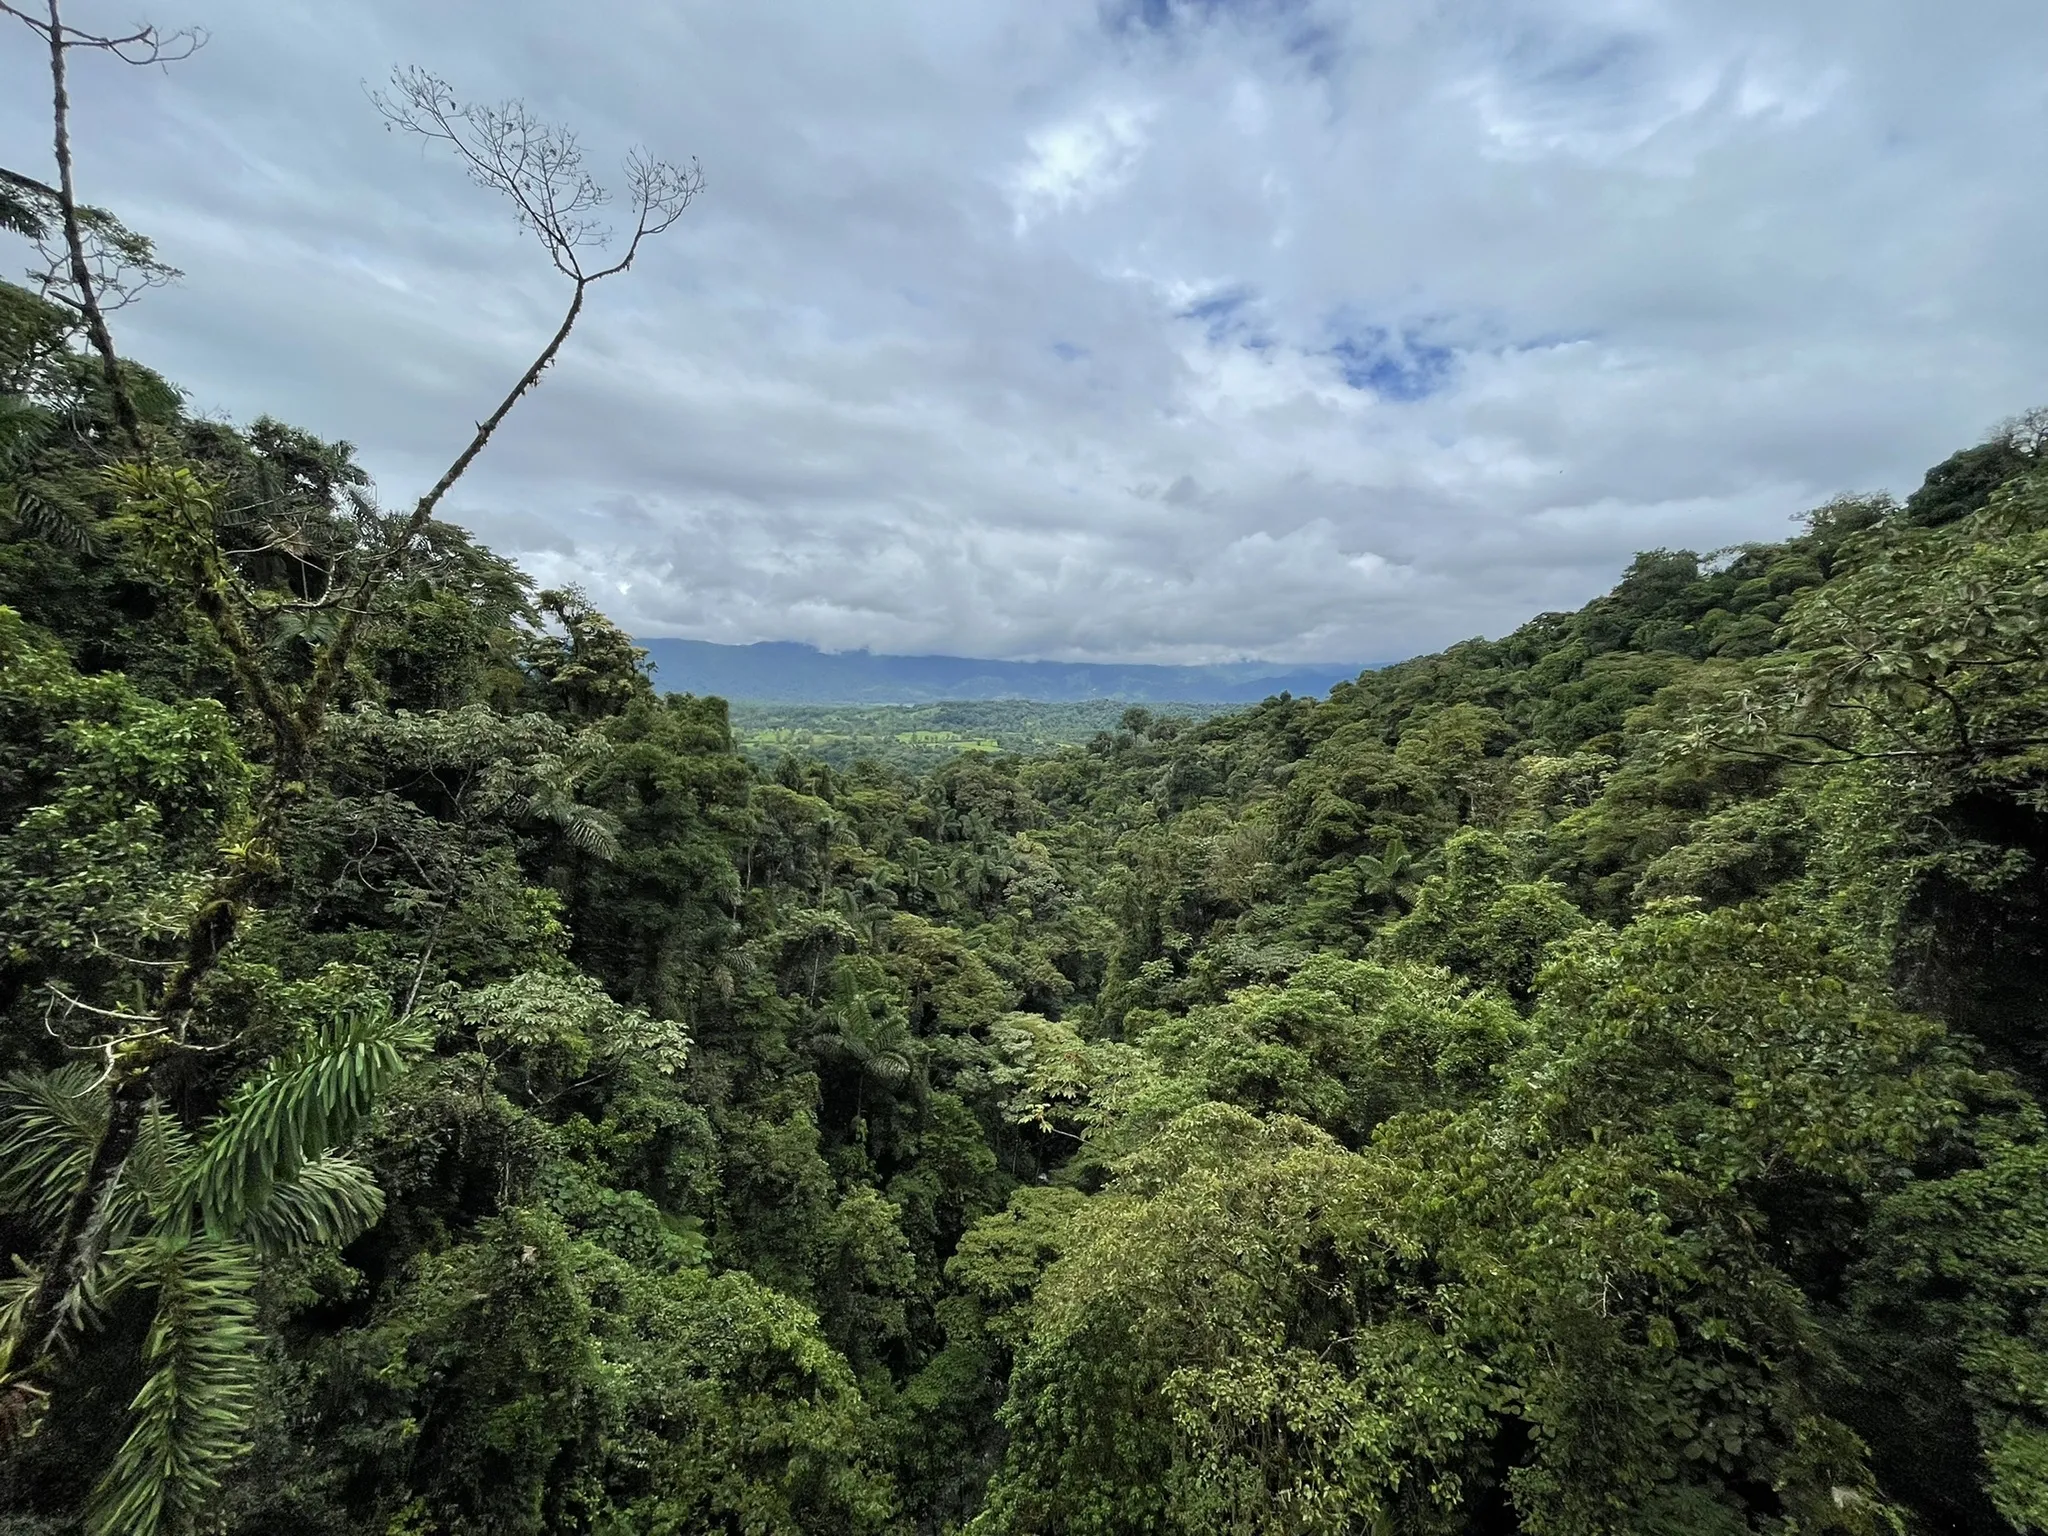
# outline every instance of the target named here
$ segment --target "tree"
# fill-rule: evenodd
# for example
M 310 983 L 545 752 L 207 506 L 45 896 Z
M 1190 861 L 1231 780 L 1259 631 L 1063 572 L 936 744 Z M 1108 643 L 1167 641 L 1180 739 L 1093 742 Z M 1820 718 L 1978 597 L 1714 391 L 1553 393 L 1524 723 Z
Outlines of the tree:
M 0 0 L 0 13 L 22 22 L 47 47 L 52 94 L 53 159 L 59 176 L 54 188 L 15 173 L 8 173 L 10 226 L 34 239 L 46 262 L 38 280 L 43 292 L 75 311 L 105 372 L 117 419 L 132 448 L 141 448 L 141 426 L 105 316 L 110 296 L 116 305 L 179 275 L 156 260 L 148 241 L 127 231 L 103 211 L 82 206 L 76 196 L 69 120 L 68 53 L 88 50 L 138 67 L 187 59 L 206 39 L 194 28 L 166 34 L 147 24 L 125 34 L 92 34 L 65 23 L 59 0 L 48 0 L 42 16 L 11 0 Z M 46 223 L 56 221 L 62 245 L 53 247 Z
M 107 323 L 107 310 L 143 282 L 167 275 L 148 251 L 78 202 L 71 151 L 67 55 L 85 49 L 137 63 L 181 58 L 203 39 L 144 27 L 124 36 L 91 35 L 65 23 L 58 0 L 48 0 L 46 16 L 0 3 L 47 44 L 52 85 L 55 186 L 10 177 L 9 223 L 40 226 L 39 208 L 53 198 L 66 261 L 47 289 L 80 317 L 112 403 L 125 457 L 104 463 L 103 482 L 121 509 L 116 525 L 173 582 L 230 660 L 240 700 L 259 723 L 263 773 L 246 818 L 207 873 L 171 954 L 138 967 L 142 1003 L 126 1010 L 80 1004 L 69 1013 L 96 1021 L 90 1048 L 104 1055 L 107 1112 L 88 1121 L 90 1147 L 41 1212 L 47 1239 L 39 1265 L 7 1312 L 9 1423 L 24 1424 L 65 1338 L 87 1319 L 116 1235 L 106 1219 L 175 1084 L 206 1076 L 207 1054 L 235 1046 L 232 1027 L 207 1026 L 208 984 L 257 907 L 274 891 L 300 808 L 330 760 L 332 713 L 349 690 L 360 644 L 390 614 L 400 588 L 432 548 L 435 510 L 564 346 L 593 284 L 629 269 L 645 242 L 671 227 L 702 188 L 701 173 L 633 152 L 626 171 L 634 229 L 615 260 L 591 262 L 608 237 L 591 216 L 607 195 L 586 170 L 574 135 L 541 123 L 516 102 L 490 108 L 459 103 L 444 83 L 420 70 L 400 71 L 377 104 L 392 126 L 449 144 L 478 183 L 507 197 L 573 289 L 562 322 L 440 477 L 401 515 L 385 515 L 351 486 L 344 519 L 321 515 L 241 549 L 222 536 L 231 526 L 218 481 L 167 454 L 172 446 L 144 420 Z M 166 1420 L 164 1455 L 122 1466 L 159 1489 L 109 1505 L 109 1528 L 151 1529 L 189 1507 L 206 1474 L 185 1450 L 204 1427 L 174 1415 Z M 208 1313 L 167 1308 L 162 1359 L 202 1346 Z M 252 575 L 252 559 L 289 544 L 304 578 L 281 588 Z M 223 1269 L 215 1280 L 232 1290 L 246 1278 Z M 339 1122 L 315 1117 L 309 1126 L 339 1136 Z M 298 1146 L 302 1161 L 330 1149 Z
M 1228 1067 L 1246 1054 L 1243 1026 L 1195 1013 L 1165 1058 L 1169 1073 L 1195 1072 L 1202 1099 L 1121 1153 L 1108 1186 L 1078 1211 L 1022 1316 L 1005 1418 L 1011 1445 L 976 1531 L 1347 1531 L 1743 1532 L 1782 1518 L 1802 1529 L 1873 1533 L 1894 1529 L 1857 1438 L 1825 1409 L 1826 1359 L 1800 1281 L 1839 1262 L 1847 1227 L 1815 1216 L 1895 1186 L 1906 1164 L 1952 1126 L 1972 1076 L 1938 1027 L 1897 1011 L 1812 928 L 1773 912 L 1649 914 L 1610 943 L 1585 935 L 1553 967 L 1526 1035 L 1501 1005 L 1461 1008 L 1423 978 L 1330 960 L 1286 991 L 1246 996 L 1232 1006 L 1280 1037 L 1353 1030 L 1354 1078 L 1407 1102 L 1353 1146 L 1299 1117 L 1327 1113 L 1311 1093 L 1275 1099 Z M 2012 1421 L 2039 1364 L 2030 1349 L 2011 1373 L 1984 1372 L 1994 1434 Z M 1364 1007 L 1348 1022 L 1323 988 L 1353 989 Z
M 1549 947 L 1584 924 L 1584 919 L 1560 888 L 1551 883 L 1518 881 L 1509 848 L 1495 835 L 1468 828 L 1451 838 L 1443 848 L 1444 869 L 1423 884 L 1410 912 L 1381 931 L 1372 952 L 1390 958 L 1438 963 L 1521 1002 L 1527 1002 Z

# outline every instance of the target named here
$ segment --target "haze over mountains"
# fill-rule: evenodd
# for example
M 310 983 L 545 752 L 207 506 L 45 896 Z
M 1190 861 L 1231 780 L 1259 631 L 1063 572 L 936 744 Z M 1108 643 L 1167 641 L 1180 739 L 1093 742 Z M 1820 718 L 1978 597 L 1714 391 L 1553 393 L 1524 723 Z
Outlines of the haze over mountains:
M 805 644 L 778 642 L 732 645 L 676 638 L 643 638 L 658 689 L 758 702 L 817 704 L 904 704 L 946 700 L 1017 699 L 1044 702 L 1120 699 L 1138 703 L 1253 703 L 1277 694 L 1320 695 L 1335 683 L 1356 677 L 1362 667 L 1354 664 L 1296 664 L 1252 661 L 1202 666 L 1006 661 L 943 655 L 891 655 L 863 650 L 827 652 Z

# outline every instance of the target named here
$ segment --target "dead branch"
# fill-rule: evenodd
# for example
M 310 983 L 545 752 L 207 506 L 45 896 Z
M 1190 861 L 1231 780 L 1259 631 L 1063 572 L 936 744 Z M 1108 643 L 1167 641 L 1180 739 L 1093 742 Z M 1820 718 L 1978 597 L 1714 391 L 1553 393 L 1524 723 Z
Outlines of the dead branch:
M 21 22 L 42 40 L 48 50 L 52 95 L 53 152 L 59 176 L 54 191 L 63 241 L 60 250 L 39 246 L 51 260 L 43 281 L 45 292 L 61 292 L 59 273 L 71 291 L 62 296 L 79 314 L 93 349 L 98 354 L 121 432 L 138 455 L 145 452 L 139 416 L 124 378 L 105 317 L 103 290 L 125 304 L 143 290 L 178 275 L 154 259 L 147 240 L 123 229 L 105 212 L 81 207 L 77 201 L 69 128 L 69 102 L 66 54 L 77 49 L 103 52 L 132 65 L 168 64 L 190 57 L 206 40 L 204 32 L 194 27 L 166 34 L 149 24 L 123 35 L 90 34 L 63 22 L 59 0 L 48 0 L 41 16 L 10 0 L 0 0 L 0 12 Z
M 393 71 L 390 93 L 371 91 L 371 98 L 391 129 L 449 145 L 474 183 L 508 198 L 521 224 L 535 234 L 558 271 L 581 285 L 629 268 L 642 242 L 670 228 L 704 188 L 703 173 L 695 159 L 679 164 L 660 160 L 637 148 L 628 154 L 625 170 L 634 228 L 622 255 L 608 265 L 586 266 L 586 258 L 609 247 L 614 232 L 594 215 L 611 202 L 611 193 L 587 171 L 580 143 L 573 132 L 541 121 L 517 99 L 494 105 L 461 102 L 447 82 L 419 67 Z
M 21 21 L 46 41 L 56 41 L 66 49 L 87 48 L 106 52 L 129 64 L 139 66 L 179 62 L 192 56 L 209 38 L 203 28 L 189 27 L 167 33 L 152 24 L 139 25 L 134 31 L 121 35 L 92 34 L 62 22 L 57 4 L 49 4 L 47 16 L 38 15 L 9 0 L 0 0 L 0 15 L 9 15 Z
M 518 401 L 538 384 L 578 322 L 591 284 L 629 269 L 644 242 L 669 229 L 701 192 L 705 181 L 697 161 L 673 164 L 636 149 L 627 157 L 626 178 L 635 224 L 622 254 L 605 266 L 586 266 L 585 256 L 608 247 L 612 233 L 591 215 L 609 201 L 609 192 L 586 170 L 580 145 L 572 131 L 543 123 L 517 100 L 493 106 L 462 103 L 445 81 L 418 67 L 393 71 L 390 93 L 369 92 L 388 128 L 449 145 L 474 182 L 509 199 L 522 226 L 534 231 L 554 266 L 574 285 L 563 318 L 538 354 L 434 485 L 423 494 L 394 536 L 353 583 L 343 623 L 319 658 L 299 710 L 298 729 L 308 742 L 317 734 L 352 652 L 371 595 L 423 532 L 443 499 L 481 453 Z

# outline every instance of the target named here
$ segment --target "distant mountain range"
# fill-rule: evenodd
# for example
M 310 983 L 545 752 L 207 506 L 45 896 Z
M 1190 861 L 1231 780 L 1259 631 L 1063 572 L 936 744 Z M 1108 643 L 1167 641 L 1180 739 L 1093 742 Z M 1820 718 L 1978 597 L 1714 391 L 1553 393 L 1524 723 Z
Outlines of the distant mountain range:
M 648 651 L 659 690 L 721 696 L 731 700 L 796 704 L 906 704 L 948 700 L 1016 699 L 1051 703 L 1117 698 L 1137 703 L 1253 703 L 1275 694 L 1320 695 L 1336 682 L 1354 679 L 1362 668 L 1341 664 L 1315 665 L 1245 662 L 1205 666 L 1136 665 L 994 660 L 938 655 L 901 656 L 860 651 L 825 652 L 808 645 L 785 642 L 728 645 L 684 639 L 656 638 L 635 641 Z

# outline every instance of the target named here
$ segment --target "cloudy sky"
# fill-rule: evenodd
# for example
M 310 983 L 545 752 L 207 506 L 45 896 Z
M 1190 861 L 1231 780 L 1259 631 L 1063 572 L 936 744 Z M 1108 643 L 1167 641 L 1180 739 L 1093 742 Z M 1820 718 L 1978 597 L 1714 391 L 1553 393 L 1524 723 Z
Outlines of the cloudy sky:
M 428 484 L 553 325 L 566 295 L 502 210 L 443 161 L 384 131 L 363 90 L 399 62 L 424 64 L 479 98 L 517 97 L 578 129 L 600 169 L 636 143 L 703 162 L 708 192 L 633 272 L 600 288 L 563 361 L 455 498 L 454 515 L 545 581 L 576 580 L 637 633 L 1069 660 L 1388 660 L 1580 602 L 1609 584 L 1634 549 L 1780 537 L 1797 511 L 1844 490 L 1911 490 L 1925 466 L 2048 394 L 2048 27 L 2035 0 L 734 0 L 162 0 L 152 19 L 207 27 L 209 46 L 169 72 L 80 62 L 76 130 L 82 193 L 153 235 L 187 280 L 123 315 L 123 345 L 185 385 L 195 409 L 245 420 L 265 411 L 354 444 L 394 504 Z M 0 163 L 47 177 L 45 94 L 30 36 L 0 34 Z M 78 24 L 129 22 L 133 0 L 72 0 Z

